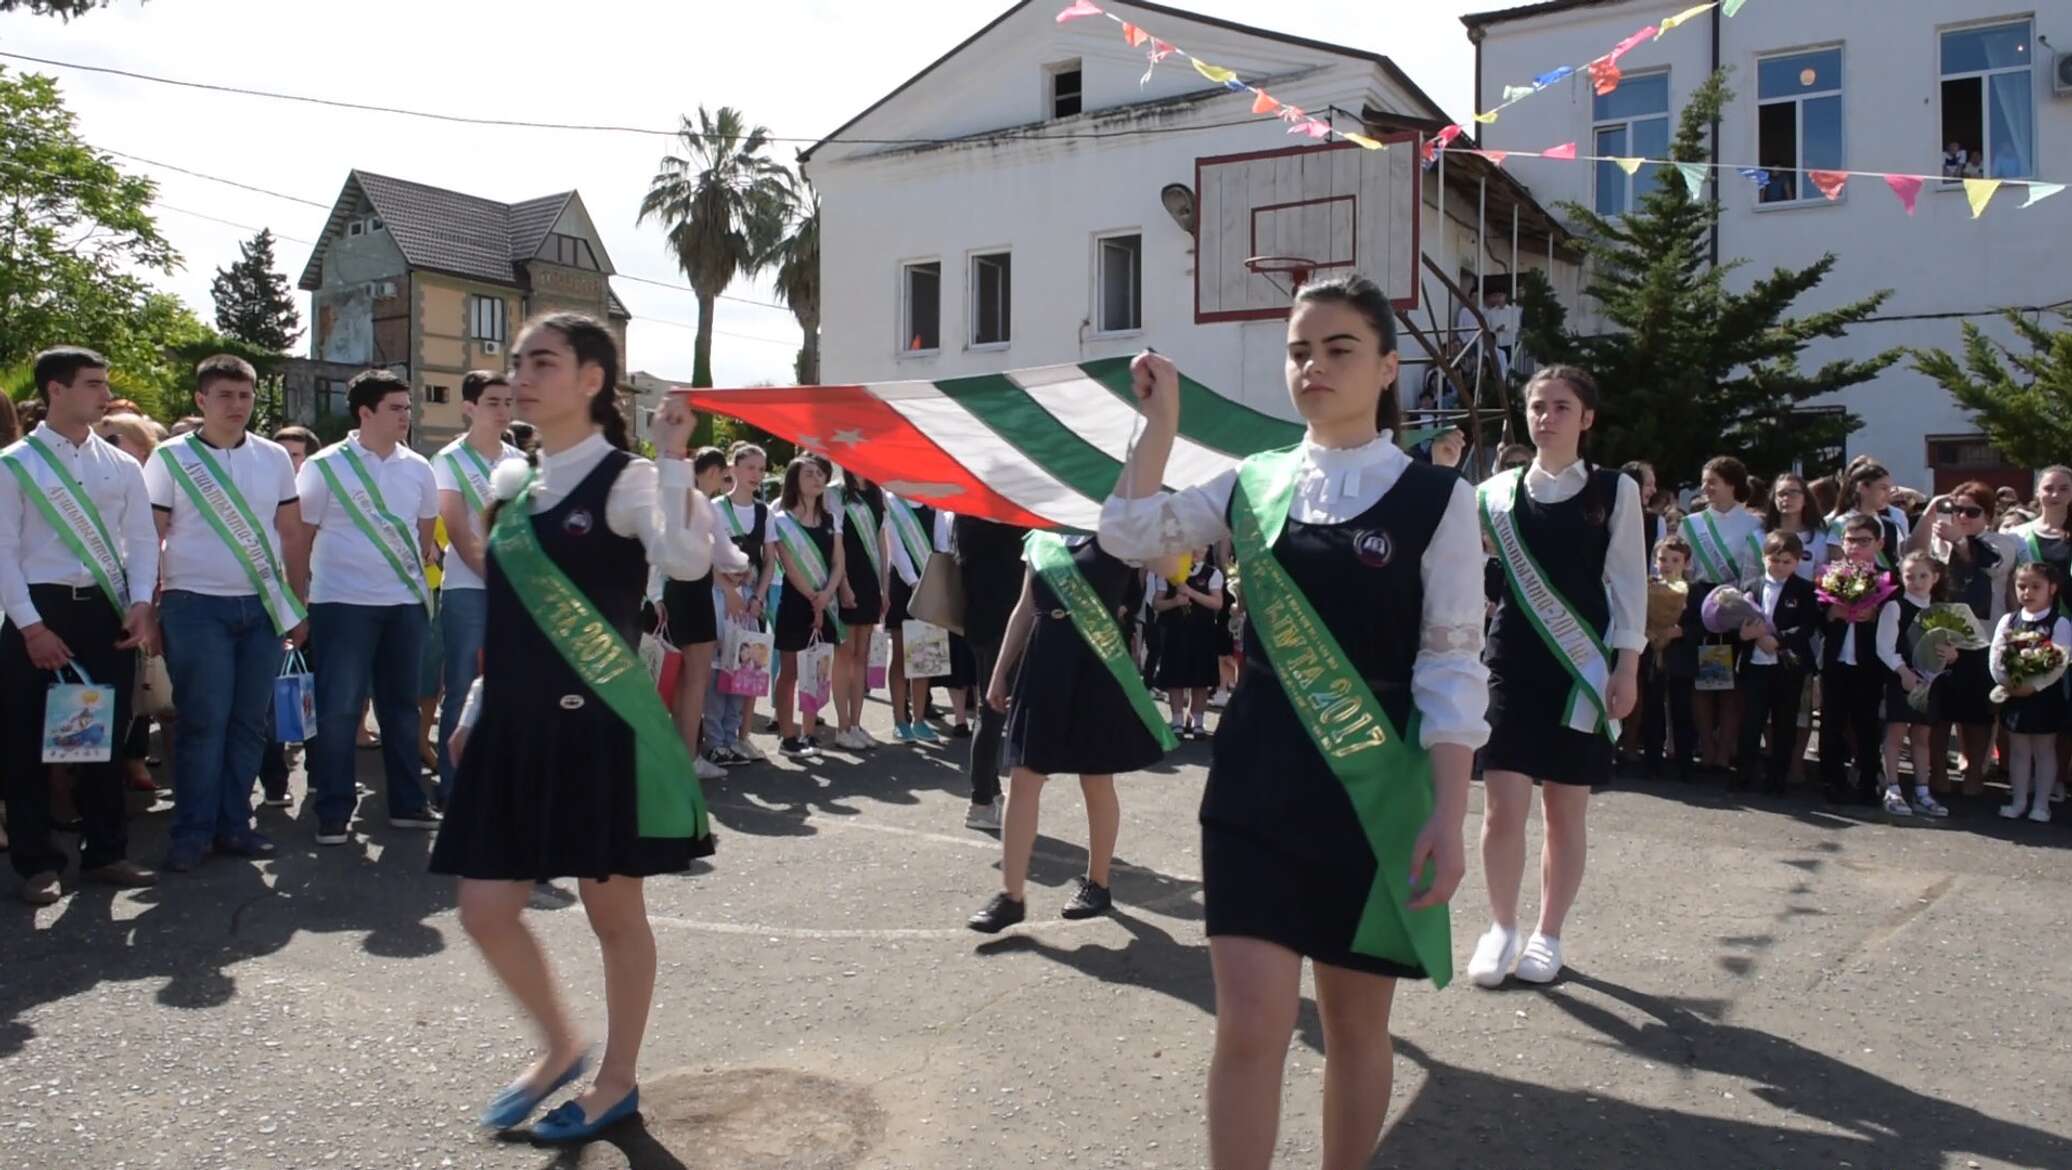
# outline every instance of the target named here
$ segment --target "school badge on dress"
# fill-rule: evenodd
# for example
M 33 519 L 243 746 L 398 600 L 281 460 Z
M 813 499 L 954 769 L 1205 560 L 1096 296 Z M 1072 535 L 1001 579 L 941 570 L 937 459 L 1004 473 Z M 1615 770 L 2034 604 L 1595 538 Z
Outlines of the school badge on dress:
M 562 523 L 563 530 L 570 535 L 581 536 L 588 534 L 594 526 L 594 517 L 588 509 L 576 508 L 568 513 Z
M 1356 558 L 1365 566 L 1378 569 L 1386 567 L 1392 558 L 1393 544 L 1387 532 L 1383 530 L 1372 530 L 1356 533 L 1353 541 Z

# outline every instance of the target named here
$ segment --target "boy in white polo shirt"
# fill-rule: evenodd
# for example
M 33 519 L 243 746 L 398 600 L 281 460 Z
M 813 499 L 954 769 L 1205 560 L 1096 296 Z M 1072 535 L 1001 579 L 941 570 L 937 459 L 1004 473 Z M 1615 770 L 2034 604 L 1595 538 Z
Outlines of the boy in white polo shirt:
M 197 867 L 210 851 L 249 858 L 272 857 L 277 846 L 252 828 L 251 788 L 272 733 L 268 721 L 273 680 L 280 671 L 283 640 L 300 645 L 307 632 L 307 613 L 289 582 L 306 577 L 301 540 L 282 541 L 282 530 L 300 536 L 295 471 L 282 446 L 245 430 L 255 402 L 256 372 L 236 356 L 217 355 L 197 367 L 195 397 L 204 425 L 159 445 L 143 472 L 163 547 L 160 617 L 169 669 L 180 704 L 173 748 L 176 804 L 165 870 L 182 873 Z
M 451 554 L 443 560 L 439 623 L 443 642 L 443 690 L 436 747 L 441 806 L 451 794 L 454 768 L 447 749 L 477 669 L 488 617 L 483 558 L 486 543 L 482 515 L 492 496 L 490 486 L 493 470 L 506 460 L 524 461 L 524 453 L 502 440 L 513 416 L 514 394 L 505 375 L 479 369 L 464 376 L 462 383 L 462 410 L 469 423 L 467 432 L 439 451 L 431 460 Z
M 417 693 L 420 661 L 432 601 L 424 568 L 434 559 L 433 524 L 438 512 L 437 490 L 430 462 L 407 447 L 412 405 L 409 385 L 388 371 L 368 370 L 348 383 L 347 406 L 359 425 L 346 439 L 309 458 L 297 477 L 302 519 L 316 530 L 310 558 L 309 604 L 319 733 L 308 752 L 310 781 L 317 807 L 318 845 L 345 845 L 355 805 L 355 732 L 362 696 L 372 692 L 386 774 L 389 821 L 393 827 L 431 830 L 440 823 L 419 781 Z

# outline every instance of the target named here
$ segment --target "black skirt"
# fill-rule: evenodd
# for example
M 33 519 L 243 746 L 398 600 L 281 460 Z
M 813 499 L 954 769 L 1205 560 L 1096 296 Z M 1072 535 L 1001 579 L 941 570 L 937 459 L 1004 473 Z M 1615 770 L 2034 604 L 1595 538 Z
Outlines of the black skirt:
M 1164 689 L 1214 688 L 1221 682 L 1217 625 L 1222 614 L 1191 606 L 1162 613 L 1155 626 L 1160 645 L 1154 685 Z
M 665 579 L 663 595 L 671 640 L 678 648 L 716 643 L 718 637 L 716 612 L 714 606 L 712 576 L 710 572 L 696 581 L 681 581 L 671 578 Z
M 1939 721 L 1966 726 L 1982 726 L 1994 723 L 1999 713 L 1990 700 L 1992 685 L 1989 667 L 1989 648 L 1960 652 L 1958 659 L 1935 683 L 1933 689 L 1933 708 Z
M 2061 678 L 2058 683 L 2032 696 L 2010 699 L 2001 706 L 2003 724 L 2009 733 L 2028 735 L 2063 734 L 2066 730 L 2068 707 L 2066 680 Z
M 860 574 L 852 569 L 846 577 L 856 604 L 839 608 L 839 615 L 844 624 L 874 626 L 880 623 L 884 600 L 876 574 L 865 561 Z
M 909 604 L 912 594 L 912 588 L 906 585 L 901 577 L 895 572 L 890 576 L 889 591 L 890 597 L 885 619 L 885 625 L 889 630 L 898 631 L 903 623 L 910 619 Z
M 1005 727 L 1007 767 L 1023 767 L 1042 774 L 1111 775 L 1141 770 L 1158 762 L 1165 755 L 1155 736 L 1139 717 L 1116 678 L 1091 650 L 1070 620 L 1045 614 L 1037 619 L 1015 681 Z
M 811 599 L 793 586 L 787 577 L 782 589 L 774 635 L 774 646 L 777 651 L 794 653 L 805 649 L 815 641 L 815 629 Z M 837 645 L 841 640 L 834 623 L 835 612 L 823 609 L 819 623 L 817 641 Z
M 1954 721 L 1940 716 L 1934 710 L 1934 689 L 1931 689 L 1930 711 L 1916 709 L 1908 699 L 1909 693 L 1901 683 L 1896 672 L 1887 672 L 1883 706 L 1884 721 L 1888 724 L 1914 727 Z

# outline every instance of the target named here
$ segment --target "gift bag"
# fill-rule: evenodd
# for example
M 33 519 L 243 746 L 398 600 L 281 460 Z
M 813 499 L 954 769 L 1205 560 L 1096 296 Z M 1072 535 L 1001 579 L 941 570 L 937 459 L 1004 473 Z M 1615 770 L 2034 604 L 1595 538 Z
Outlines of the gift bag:
M 41 758 L 43 763 L 95 763 L 111 761 L 116 697 L 114 688 L 95 684 L 75 660 L 56 671 L 58 679 L 47 689 Z M 79 679 L 77 683 L 64 682 L 67 673 Z
M 867 669 L 867 689 L 874 690 L 886 685 L 891 652 L 891 639 L 888 631 L 881 627 L 873 631 L 869 649 Z
M 773 647 L 773 636 L 768 630 L 758 627 L 744 627 L 729 623 L 727 627 L 730 648 L 723 657 L 720 692 L 730 695 L 752 697 L 768 694 L 772 684 L 772 672 L 769 668 Z
M 949 634 L 945 628 L 916 619 L 909 619 L 902 624 L 902 636 L 905 654 L 904 676 L 910 679 L 930 679 L 948 676 L 952 673 Z
M 949 631 L 963 633 L 966 602 L 960 570 L 952 554 L 936 552 L 931 555 L 909 600 L 908 612 L 916 617 L 935 624 Z
M 316 737 L 318 727 L 313 673 L 309 671 L 301 651 L 295 650 L 284 656 L 282 668 L 273 685 L 273 738 L 280 743 L 305 742 Z
M 158 717 L 173 709 L 172 686 L 167 661 L 164 656 L 139 652 L 132 697 L 132 717 Z
M 833 683 L 832 675 L 833 671 L 834 645 L 815 641 L 797 655 L 798 665 L 797 691 L 801 709 L 808 714 L 816 713 L 831 702 Z
M 1698 647 L 1698 673 L 1694 689 L 1701 692 L 1713 692 L 1730 691 L 1735 689 L 1734 646 L 1725 644 L 1712 644 Z
M 643 634 L 637 651 L 666 707 L 673 704 L 682 666 L 682 654 L 670 638 L 666 616 L 658 621 L 655 632 Z

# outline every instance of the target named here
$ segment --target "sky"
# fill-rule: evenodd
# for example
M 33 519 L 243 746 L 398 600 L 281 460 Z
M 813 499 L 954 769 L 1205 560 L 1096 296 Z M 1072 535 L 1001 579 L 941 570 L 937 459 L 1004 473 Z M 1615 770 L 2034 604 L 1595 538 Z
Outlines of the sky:
M 0 51 L 215 84 L 473 116 L 670 128 L 699 107 L 734 106 L 781 138 L 772 155 L 785 163 L 1005 11 L 1012 0 L 844 0 L 596 0 L 592 3 L 467 0 L 115 0 L 110 7 L 69 23 L 19 12 L 0 15 Z M 275 231 L 279 268 L 295 282 L 349 170 L 357 168 L 509 202 L 577 188 L 620 274 L 683 283 L 658 226 L 635 224 L 639 202 L 670 140 L 658 136 L 472 126 L 187 89 L 0 58 L 0 66 L 54 74 L 89 144 L 319 203 L 314 207 L 119 158 L 121 168 L 159 180 L 159 227 L 185 259 L 183 270 L 156 281 L 212 321 L 209 282 L 261 225 Z M 1494 0 L 1194 0 L 1192 11 L 1388 55 L 1457 120 L 1468 114 L 1474 57 L 1457 16 L 1504 5 Z M 712 357 L 719 386 L 790 381 L 800 333 L 788 309 L 720 301 Z M 690 378 L 696 306 L 692 293 L 616 279 L 613 286 L 633 313 L 627 367 L 681 382 Z M 729 294 L 774 303 L 766 281 L 739 281 Z

